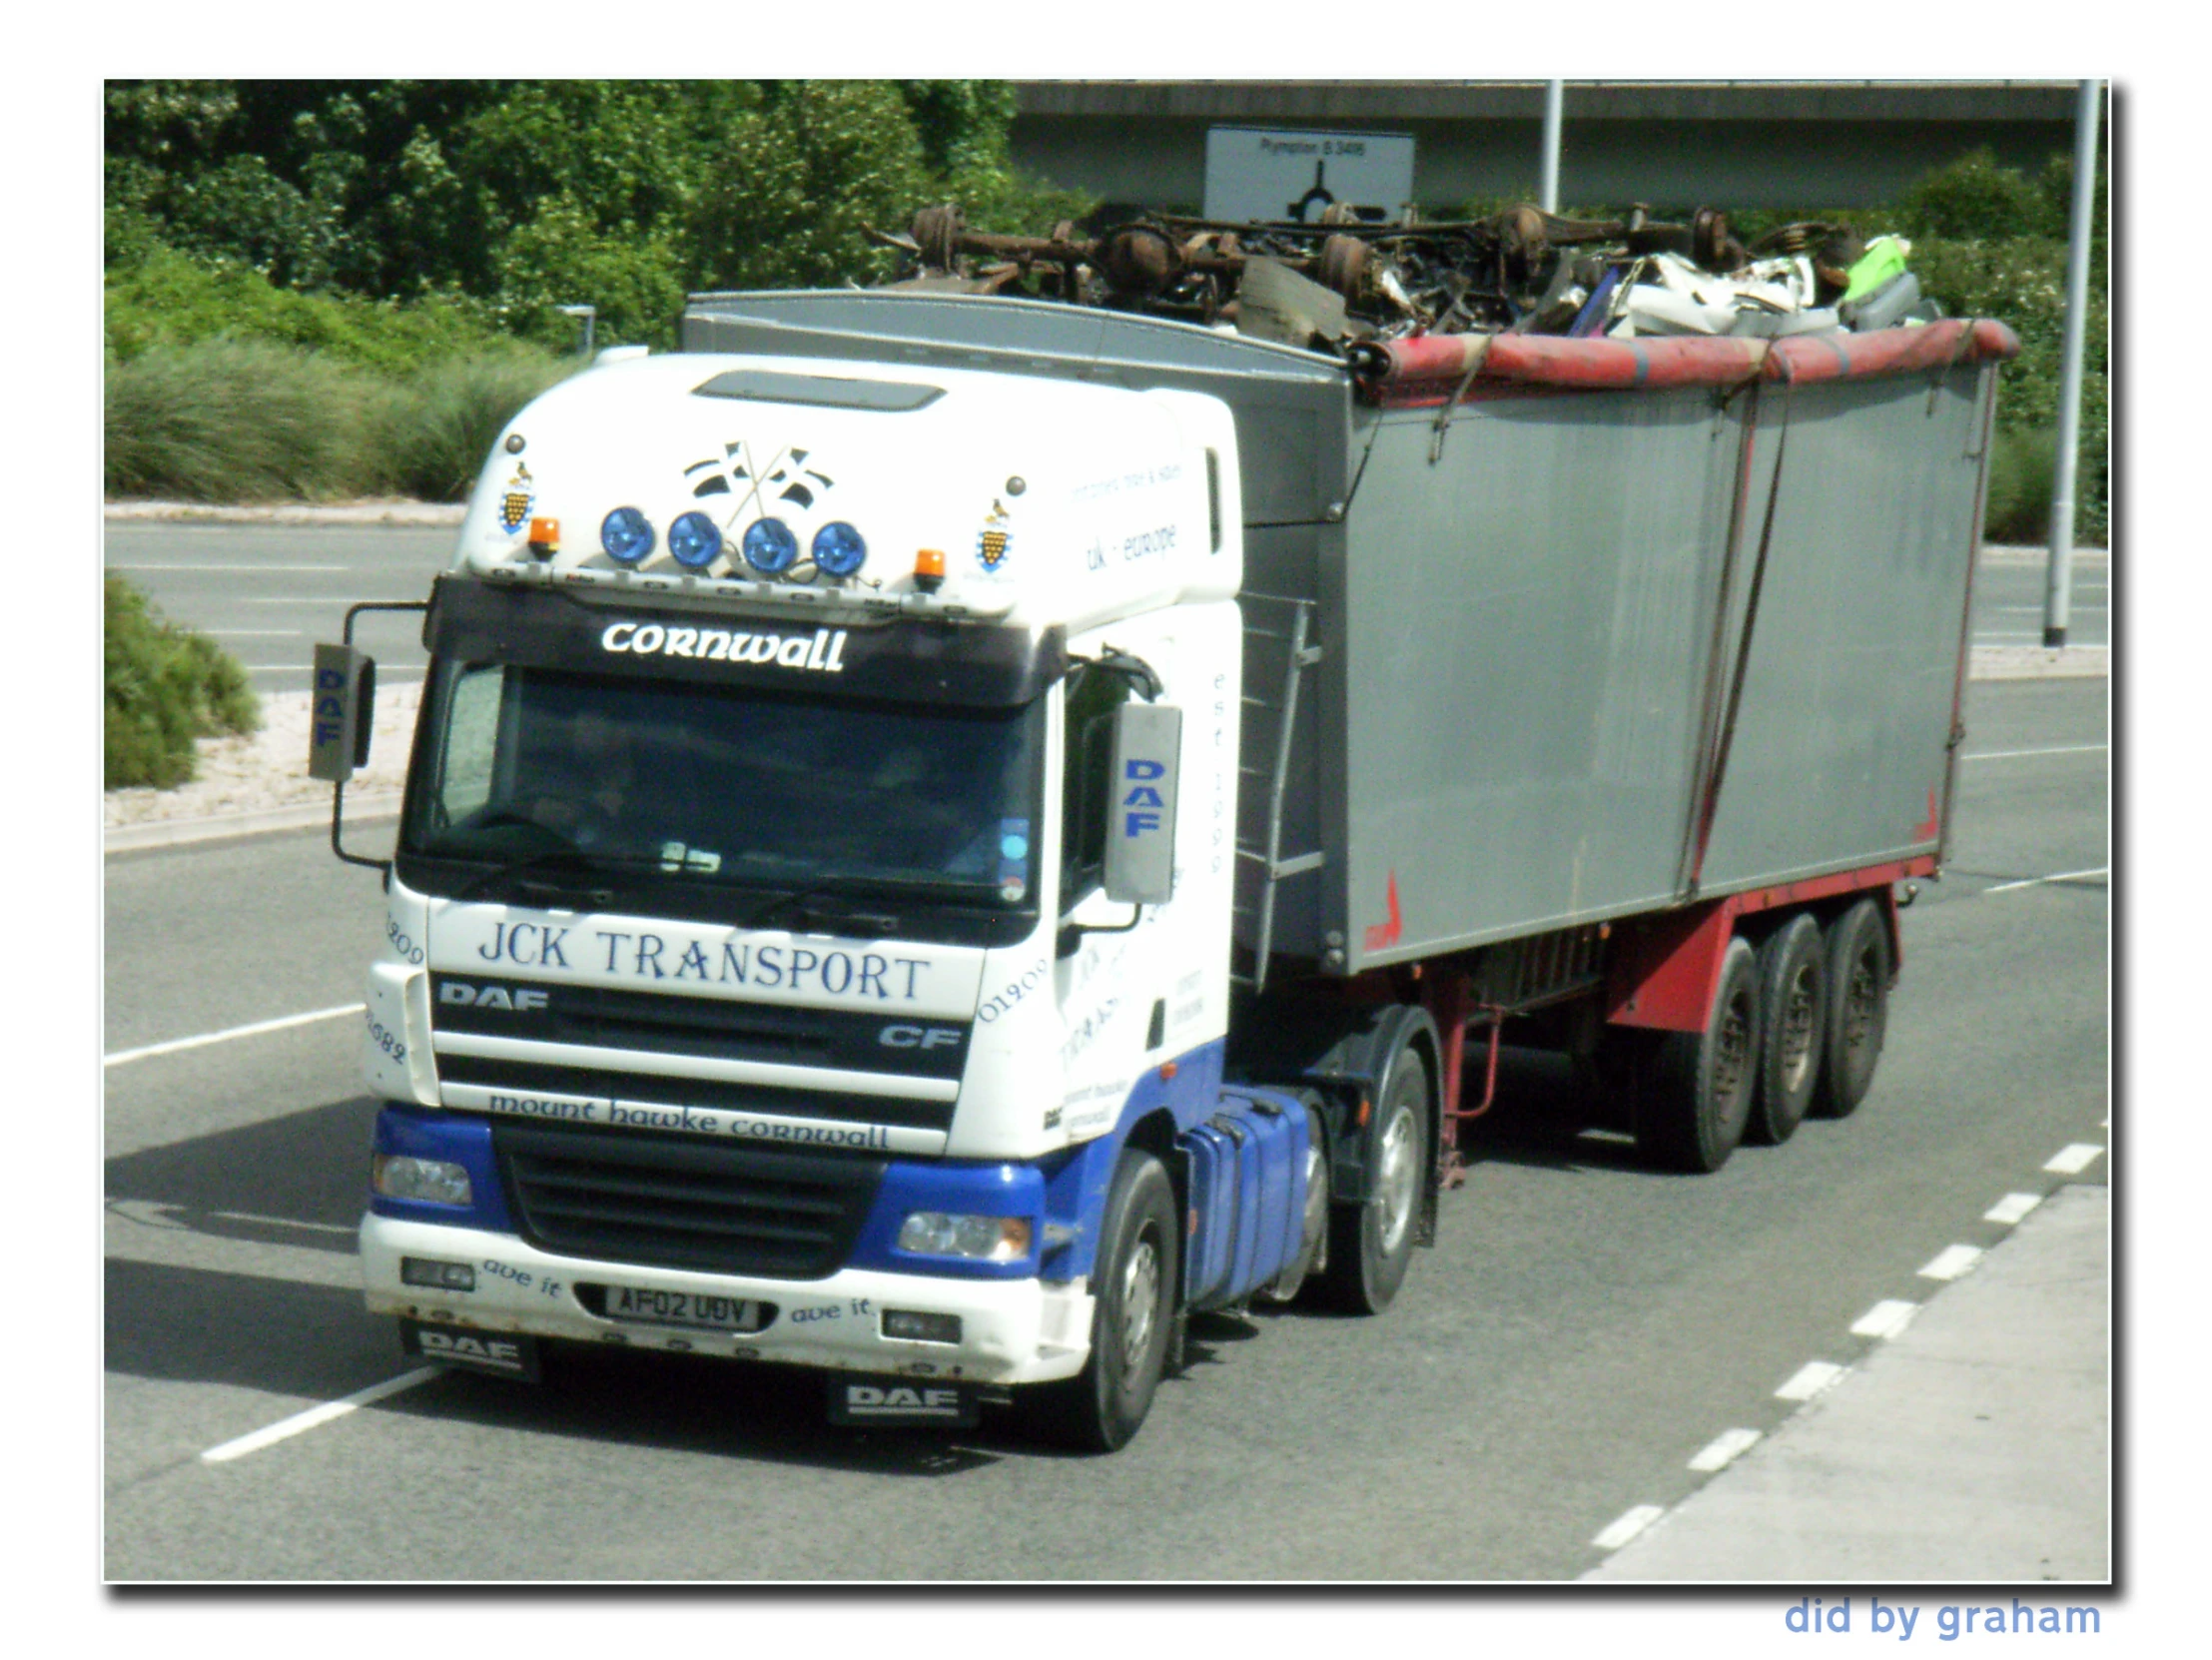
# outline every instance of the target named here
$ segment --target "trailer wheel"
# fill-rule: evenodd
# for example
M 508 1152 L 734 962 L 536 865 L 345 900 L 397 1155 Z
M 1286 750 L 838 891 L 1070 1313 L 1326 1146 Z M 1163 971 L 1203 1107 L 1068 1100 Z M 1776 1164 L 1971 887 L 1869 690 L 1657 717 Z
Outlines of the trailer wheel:
M 1414 1245 L 1428 1156 L 1432 1096 L 1428 1067 L 1420 1051 L 1409 1045 L 1399 1049 L 1386 1076 L 1369 1145 L 1369 1199 L 1356 1206 L 1337 1205 L 1331 1208 L 1326 1283 L 1331 1303 L 1350 1312 L 1377 1314 L 1390 1305 L 1403 1281 Z
M 1101 1245 L 1094 1275 L 1095 1299 L 1090 1358 L 1076 1377 L 1032 1390 L 1033 1423 L 1044 1438 L 1076 1449 L 1099 1452 L 1116 1451 L 1134 1436 L 1148 1413 L 1166 1358 L 1179 1275 L 1179 1229 L 1171 1184 L 1158 1160 L 1134 1148 L 1122 1154 L 1102 1219 Z
M 1887 931 L 1877 903 L 1863 898 L 1831 925 L 1826 943 L 1829 992 L 1823 1064 L 1812 1111 L 1821 1116 L 1841 1119 L 1855 1110 L 1869 1088 L 1884 1040 L 1891 961 Z
M 1827 1018 L 1826 950 L 1819 926 L 1812 914 L 1800 913 L 1773 932 L 1758 950 L 1762 1036 L 1757 1095 L 1746 1139 L 1769 1147 L 1788 1141 L 1806 1115 L 1819 1084 Z
M 1260 1300 L 1287 1304 L 1297 1296 L 1309 1275 L 1327 1268 L 1330 1210 L 1329 1162 L 1324 1121 L 1318 1109 L 1310 1104 L 1305 1107 L 1308 1138 L 1305 1199 L 1300 1245 L 1295 1257 L 1272 1282 L 1255 1293 Z
M 1667 1033 L 1653 1056 L 1648 1089 L 1639 1103 L 1638 1141 L 1648 1156 L 1669 1169 L 1708 1174 L 1724 1165 L 1744 1136 L 1756 1089 L 1760 1032 L 1760 1007 L 1757 956 L 1749 943 L 1738 937 L 1728 947 L 1705 1031 Z

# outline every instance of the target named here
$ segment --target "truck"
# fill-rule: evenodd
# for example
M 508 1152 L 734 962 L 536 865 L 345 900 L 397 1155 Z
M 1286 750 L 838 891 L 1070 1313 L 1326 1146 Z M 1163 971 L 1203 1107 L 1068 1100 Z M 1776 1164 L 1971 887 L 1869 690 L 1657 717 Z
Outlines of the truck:
M 2018 343 L 1987 320 L 1771 340 L 1426 335 L 1324 353 L 1192 323 L 1002 296 L 848 290 L 697 295 L 672 353 L 614 350 L 524 408 L 498 436 L 420 622 L 429 660 L 391 857 L 348 847 L 344 784 L 367 759 L 375 667 L 354 636 L 318 648 L 311 773 L 334 782 L 333 850 L 382 874 L 386 940 L 369 972 L 365 1075 L 379 1104 L 360 1246 L 368 1302 L 423 1360 L 528 1379 L 549 1345 L 578 1342 L 808 1369 L 845 1425 L 974 1425 L 986 1405 L 1063 1444 L 1109 1452 L 1137 1433 L 1194 1313 L 1304 1296 L 1370 1315 L 1390 1306 L 1495 1094 L 1502 1041 L 1559 1051 L 1655 1166 L 1697 1173 L 1862 1101 L 1881 1051 L 1911 884 L 1938 876 L 1952 822 L 1972 582 L 1999 365 Z

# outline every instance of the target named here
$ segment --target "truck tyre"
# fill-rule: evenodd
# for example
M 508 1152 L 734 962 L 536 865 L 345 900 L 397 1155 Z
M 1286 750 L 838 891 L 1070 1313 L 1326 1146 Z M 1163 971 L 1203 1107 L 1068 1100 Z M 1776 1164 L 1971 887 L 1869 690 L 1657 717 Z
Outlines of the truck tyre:
M 1054 1443 L 1085 1451 L 1113 1452 L 1133 1438 L 1148 1413 L 1167 1353 L 1180 1271 L 1178 1219 L 1171 1183 L 1157 1159 L 1132 1148 L 1122 1155 L 1105 1207 L 1093 1279 L 1095 1303 L 1089 1360 L 1077 1377 L 1035 1389 L 1032 1399 L 1038 1431 Z
M 1831 925 L 1826 942 L 1829 993 L 1823 1062 L 1812 1110 L 1819 1116 L 1842 1119 L 1855 1110 L 1870 1085 L 1885 1035 L 1887 993 L 1892 976 L 1888 933 L 1879 906 L 1871 899 L 1860 899 Z
M 1666 1169 L 1709 1174 L 1724 1165 L 1744 1136 L 1756 1089 L 1760 1028 L 1757 956 L 1749 943 L 1738 937 L 1728 947 L 1705 1031 L 1693 1033 L 1669 1032 L 1652 1057 L 1649 1086 L 1639 1103 L 1638 1140 L 1647 1155 Z
M 1826 949 L 1819 925 L 1814 916 L 1802 912 L 1776 929 L 1758 949 L 1762 1038 L 1756 1099 L 1746 1138 L 1759 1145 L 1777 1146 L 1789 1140 L 1805 1117 L 1819 1085 L 1827 1017 Z
M 1428 1156 L 1432 1100 L 1428 1066 L 1419 1050 L 1409 1045 L 1398 1050 L 1381 1089 L 1369 1145 L 1368 1174 L 1369 1197 L 1363 1205 L 1331 1207 L 1326 1283 L 1329 1301 L 1348 1312 L 1379 1314 L 1394 1298 L 1405 1275 L 1414 1246 Z
M 1318 1109 L 1309 1104 L 1305 1107 L 1308 1141 L 1305 1163 L 1306 1182 L 1301 1239 L 1298 1252 L 1275 1279 L 1254 1294 L 1262 1301 L 1288 1303 L 1298 1295 L 1309 1275 L 1327 1267 L 1330 1213 L 1329 1159 L 1324 1121 Z

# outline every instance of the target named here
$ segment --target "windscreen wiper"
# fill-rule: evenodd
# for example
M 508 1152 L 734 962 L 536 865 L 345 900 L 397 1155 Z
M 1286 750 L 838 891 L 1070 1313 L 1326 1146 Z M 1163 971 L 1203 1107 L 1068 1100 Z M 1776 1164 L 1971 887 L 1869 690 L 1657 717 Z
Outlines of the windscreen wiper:
M 991 895 L 991 884 L 844 874 L 829 876 L 778 895 L 740 924 L 746 928 L 760 927 L 779 914 L 821 898 L 837 895 L 841 889 L 859 889 L 849 897 L 863 903 L 871 896 L 868 890 L 884 891 L 891 897 L 924 905 L 961 905 L 970 897 Z M 902 922 L 901 914 L 863 910 L 842 903 L 835 913 L 839 920 L 869 924 L 885 935 L 896 933 Z
M 494 864 L 471 879 L 447 898 L 456 902 L 474 897 L 497 879 L 514 878 L 518 889 L 536 892 L 545 896 L 583 899 L 596 906 L 613 900 L 613 889 L 586 885 L 590 872 L 579 870 L 576 882 L 548 881 L 524 876 L 551 864 L 602 865 L 618 869 L 663 869 L 666 862 L 658 856 L 591 853 L 573 846 L 546 849 Z

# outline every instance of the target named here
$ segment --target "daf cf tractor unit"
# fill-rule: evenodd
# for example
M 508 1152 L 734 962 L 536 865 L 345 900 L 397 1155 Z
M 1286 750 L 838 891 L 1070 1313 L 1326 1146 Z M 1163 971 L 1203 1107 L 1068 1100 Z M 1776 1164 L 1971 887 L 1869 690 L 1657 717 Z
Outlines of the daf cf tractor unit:
M 366 1074 L 379 1103 L 361 1246 L 368 1302 L 424 1358 L 528 1379 L 551 1343 L 617 1345 L 815 1372 L 841 1423 L 972 1425 L 987 1405 L 1067 1444 L 1111 1451 L 1138 1431 L 1192 1313 L 1305 1296 L 1369 1314 L 1389 1307 L 1459 1171 L 1462 1127 L 1492 1104 L 1500 1039 L 1565 1051 L 1657 1165 L 1698 1172 L 1855 1106 L 1870 1086 L 1899 960 L 1898 890 L 1937 873 L 1949 830 L 1969 596 L 2002 326 L 1962 321 L 1819 340 L 1410 338 L 1339 357 L 1184 323 L 1006 297 L 850 292 L 701 295 L 673 354 L 615 351 L 526 406 L 498 437 L 420 621 L 430 658 L 391 858 L 348 849 L 343 785 L 367 758 L 374 667 L 353 641 L 319 647 L 312 773 L 338 784 L 333 846 L 383 875 L 386 945 L 368 973 Z

